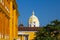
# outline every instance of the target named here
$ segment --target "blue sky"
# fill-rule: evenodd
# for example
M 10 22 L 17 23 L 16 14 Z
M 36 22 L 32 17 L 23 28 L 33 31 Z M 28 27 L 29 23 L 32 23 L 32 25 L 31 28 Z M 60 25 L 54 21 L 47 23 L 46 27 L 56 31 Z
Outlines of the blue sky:
M 28 25 L 28 20 L 31 15 L 32 15 L 32 11 L 34 10 L 35 14 L 38 18 L 40 22 L 40 26 L 43 26 L 49 23 L 53 20 L 57 19 L 60 20 L 60 0 L 16 0 L 18 6 L 18 10 L 20 15 L 18 19 L 18 24 L 20 24 L 21 20 L 25 27 L 26 26 Z

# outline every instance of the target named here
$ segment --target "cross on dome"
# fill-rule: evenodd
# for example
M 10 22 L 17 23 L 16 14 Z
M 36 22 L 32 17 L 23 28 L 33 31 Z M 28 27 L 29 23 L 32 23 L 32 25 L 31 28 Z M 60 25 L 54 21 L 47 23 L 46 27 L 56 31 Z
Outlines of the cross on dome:
M 34 15 L 34 11 L 33 9 L 32 15 Z

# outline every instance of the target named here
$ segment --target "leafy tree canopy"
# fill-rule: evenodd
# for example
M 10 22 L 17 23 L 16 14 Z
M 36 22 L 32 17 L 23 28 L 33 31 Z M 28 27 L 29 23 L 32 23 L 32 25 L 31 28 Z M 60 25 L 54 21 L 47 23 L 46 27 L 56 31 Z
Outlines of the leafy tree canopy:
M 37 32 L 35 35 L 37 36 L 33 39 L 36 40 L 59 40 L 60 38 L 57 36 L 60 36 L 60 21 L 58 20 L 53 20 L 55 21 L 51 21 L 51 23 L 46 25 L 47 26 L 43 27 L 38 31 Z

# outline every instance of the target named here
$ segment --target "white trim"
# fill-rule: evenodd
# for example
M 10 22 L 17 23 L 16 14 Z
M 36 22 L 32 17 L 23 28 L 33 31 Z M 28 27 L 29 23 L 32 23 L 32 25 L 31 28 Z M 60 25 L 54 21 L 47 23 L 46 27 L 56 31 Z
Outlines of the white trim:
M 17 31 L 20 32 L 38 32 L 36 31 Z
M 18 32 L 18 35 L 29 35 L 23 32 Z
M 38 32 L 36 31 L 18 31 L 18 34 L 27 34 L 24 32 Z
M 36 31 L 18 31 L 18 35 L 27 35 L 29 34 L 24 32 L 38 32 Z

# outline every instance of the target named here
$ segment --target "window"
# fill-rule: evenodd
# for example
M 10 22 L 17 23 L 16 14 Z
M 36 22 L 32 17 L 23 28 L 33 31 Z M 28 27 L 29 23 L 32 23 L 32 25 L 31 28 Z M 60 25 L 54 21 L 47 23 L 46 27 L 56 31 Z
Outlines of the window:
M 25 35 L 24 38 L 24 40 L 28 40 L 28 35 Z
M 34 23 L 34 28 L 35 26 L 35 21 Z

